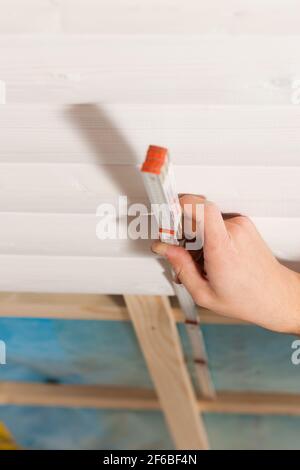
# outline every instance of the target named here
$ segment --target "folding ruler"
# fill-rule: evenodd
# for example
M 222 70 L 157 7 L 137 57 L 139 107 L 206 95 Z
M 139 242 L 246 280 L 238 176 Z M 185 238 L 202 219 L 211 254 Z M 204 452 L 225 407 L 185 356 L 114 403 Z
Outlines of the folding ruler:
M 168 150 L 164 148 L 155 146 L 150 146 L 141 170 L 145 186 L 159 229 L 160 240 L 164 242 L 175 245 L 179 245 L 181 226 L 182 212 L 177 193 L 175 190 L 175 182 L 173 168 L 169 156 Z M 215 396 L 215 392 L 207 363 L 207 357 L 202 333 L 200 327 L 197 308 L 192 298 L 183 285 L 173 281 L 174 291 L 178 298 L 180 306 L 185 316 L 185 323 L 192 351 L 198 389 L 202 396 L 213 398 Z M 172 276 L 174 279 L 174 272 Z

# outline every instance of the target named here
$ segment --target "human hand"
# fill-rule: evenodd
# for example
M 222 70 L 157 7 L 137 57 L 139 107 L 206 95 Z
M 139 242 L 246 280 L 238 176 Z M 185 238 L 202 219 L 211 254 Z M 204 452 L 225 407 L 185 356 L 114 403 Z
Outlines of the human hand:
M 166 258 L 171 264 L 178 278 L 191 294 L 196 304 L 211 310 L 219 314 L 251 322 L 272 330 L 289 333 L 300 333 L 300 275 L 280 264 L 276 259 L 260 235 L 252 221 L 246 217 L 236 216 L 223 220 L 222 214 L 215 204 L 206 201 L 200 196 L 185 195 L 179 199 L 182 207 L 186 204 L 191 204 L 193 209 L 192 213 L 196 214 L 196 204 L 204 204 L 204 231 L 203 266 L 194 260 L 190 252 L 181 247 L 155 242 L 151 248 L 154 252 Z

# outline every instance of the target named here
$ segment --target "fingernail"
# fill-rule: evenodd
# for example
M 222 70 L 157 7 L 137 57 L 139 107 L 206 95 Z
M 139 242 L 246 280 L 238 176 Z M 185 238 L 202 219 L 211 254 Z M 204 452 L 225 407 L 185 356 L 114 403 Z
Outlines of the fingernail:
M 162 256 L 166 256 L 167 251 L 168 247 L 168 245 L 164 243 L 157 241 L 152 244 L 151 249 L 154 253 L 159 255 Z
M 179 193 L 178 195 L 179 199 L 186 196 L 190 196 L 203 199 L 204 200 L 206 200 L 206 196 L 201 194 L 189 193 Z

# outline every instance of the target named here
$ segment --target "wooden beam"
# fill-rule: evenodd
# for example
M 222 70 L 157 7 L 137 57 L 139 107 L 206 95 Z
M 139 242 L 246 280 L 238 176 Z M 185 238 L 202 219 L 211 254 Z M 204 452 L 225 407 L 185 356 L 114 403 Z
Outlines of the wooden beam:
M 25 293 L 0 293 L 0 317 L 41 318 L 48 318 L 74 320 L 101 320 L 128 321 L 130 320 L 127 309 L 121 296 L 78 294 L 47 294 Z
M 125 299 L 136 333 L 158 396 L 161 407 L 171 434 L 177 449 L 209 449 L 208 440 L 203 422 L 198 412 L 196 398 L 184 359 L 177 329 L 168 299 L 160 296 L 132 296 L 126 295 Z
M 15 382 L 0 382 L 0 405 L 34 406 L 80 408 L 111 409 L 146 410 L 160 410 L 160 404 L 158 398 L 153 390 L 111 386 L 89 385 L 50 384 Z M 197 409 L 201 412 L 214 413 L 244 414 L 290 416 L 300 416 L 300 394 L 281 393 L 243 392 L 221 391 L 217 394 L 216 400 L 197 399 Z
M 198 401 L 199 410 L 203 412 L 220 413 L 250 414 L 267 415 L 283 415 L 300 416 L 300 394 L 282 393 L 271 393 L 249 392 L 235 392 L 227 391 L 218 393 L 215 401 L 201 400 Z
M 25 293 L 0 293 L 0 317 L 33 318 L 47 318 L 73 320 L 89 320 L 130 321 L 129 313 L 122 296 L 114 295 L 115 296 L 90 294 L 47 294 Z M 239 320 L 221 316 L 209 311 L 205 309 L 199 308 L 199 315 L 201 324 L 237 324 L 246 323 Z M 184 316 L 175 299 L 171 297 L 172 305 L 172 313 L 176 322 L 180 323 L 184 323 Z
M 150 390 L 144 390 L 122 387 L 109 387 L 94 385 L 76 385 L 11 382 L 0 382 L 0 405 L 13 405 L 57 407 L 70 407 L 110 409 L 149 410 L 155 410 L 159 409 L 159 404 L 154 391 Z
M 248 322 L 235 318 L 225 317 L 203 308 L 198 307 L 199 313 L 200 323 L 203 324 L 209 324 L 230 325 L 238 325 L 242 324 L 245 325 L 249 324 Z

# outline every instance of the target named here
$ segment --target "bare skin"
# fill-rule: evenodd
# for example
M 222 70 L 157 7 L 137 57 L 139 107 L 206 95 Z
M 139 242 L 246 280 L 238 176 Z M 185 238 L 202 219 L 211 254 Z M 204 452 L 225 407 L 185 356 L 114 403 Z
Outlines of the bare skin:
M 300 275 L 284 266 L 278 262 L 250 219 L 242 216 L 237 216 L 224 220 L 220 211 L 215 204 L 208 202 L 197 196 L 187 195 L 180 198 L 181 205 L 191 204 L 194 209 L 198 203 L 204 204 L 204 240 L 203 255 L 204 267 L 195 261 L 190 253 L 182 247 L 169 245 L 156 241 L 151 248 L 154 252 L 164 257 L 169 261 L 178 277 L 190 293 L 197 304 L 222 315 L 247 321 L 278 332 L 300 334 Z

